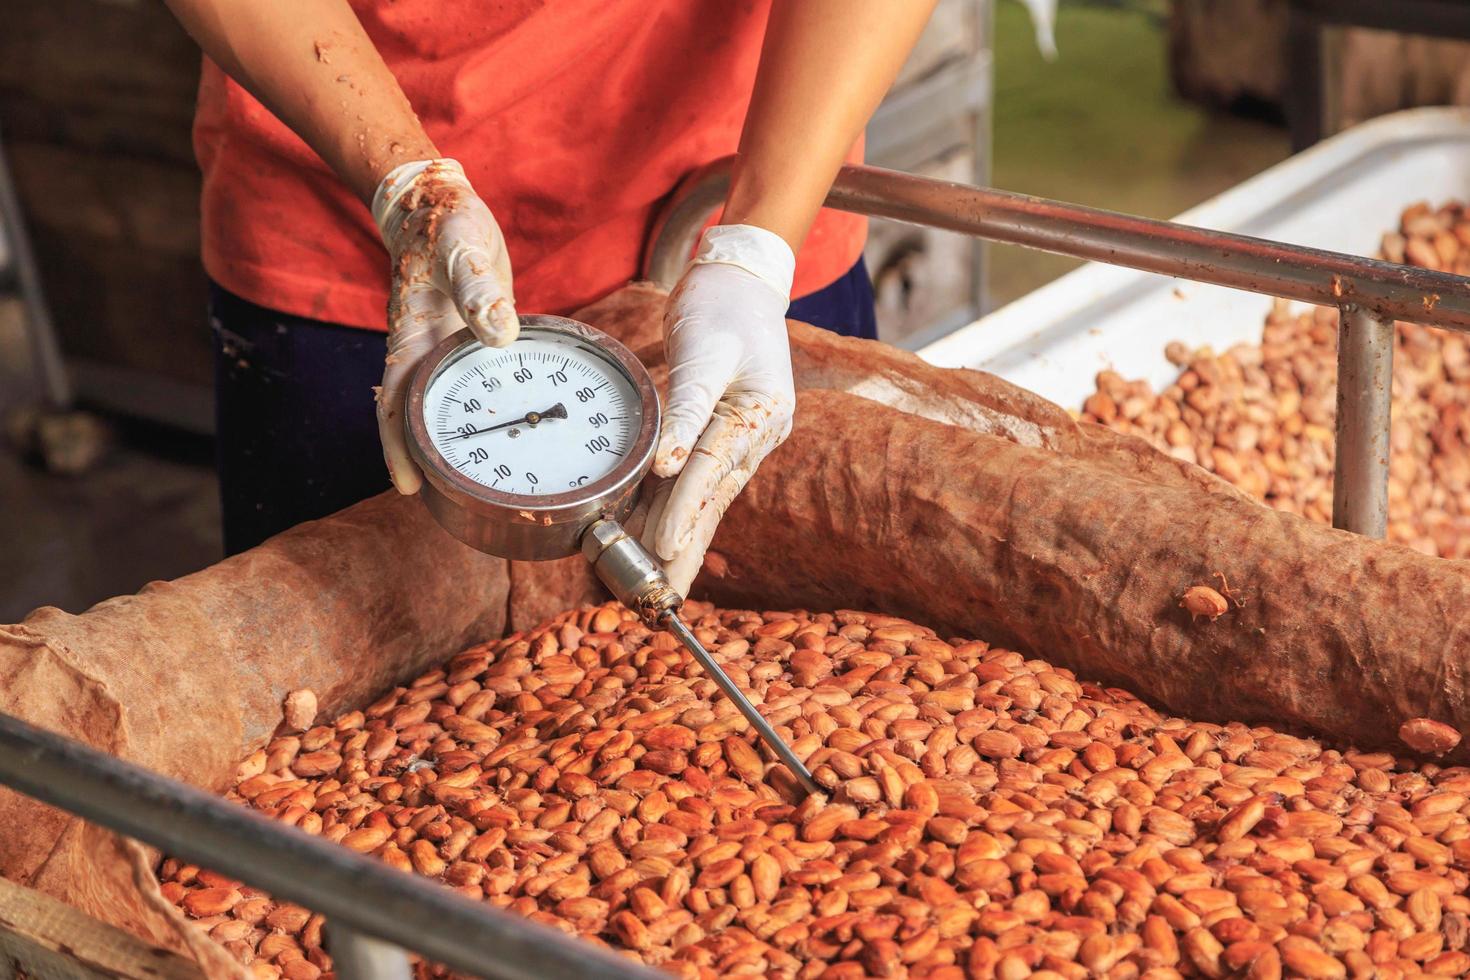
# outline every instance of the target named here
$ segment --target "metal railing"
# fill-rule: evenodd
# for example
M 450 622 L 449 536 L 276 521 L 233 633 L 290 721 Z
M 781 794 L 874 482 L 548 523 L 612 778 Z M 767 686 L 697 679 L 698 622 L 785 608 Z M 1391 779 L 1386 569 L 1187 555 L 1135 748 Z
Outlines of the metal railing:
M 486 980 L 583 980 L 588 977 L 648 980 L 667 976 L 620 955 L 520 917 L 465 898 L 445 886 L 281 823 L 221 798 L 0 713 L 0 783 L 185 860 L 207 867 L 327 916 L 326 939 L 338 976 L 346 980 L 406 980 L 410 973 L 404 949 Z
M 72 404 L 74 392 L 61 351 L 58 335 L 45 298 L 39 269 L 34 254 L 14 180 L 4 150 L 3 134 L 0 134 L 0 287 L 5 287 L 11 279 L 23 304 L 27 338 L 36 377 L 40 382 L 48 407 L 55 409 L 68 409 Z
M 843 166 L 825 202 L 830 208 L 954 231 L 994 241 L 1340 309 L 1333 526 L 1380 539 L 1386 534 L 1394 320 L 1400 320 L 1470 332 L 1470 278 L 1333 252 L 1209 230 L 985 188 L 945 182 L 866 166 Z M 732 157 L 698 170 L 680 185 L 656 223 L 644 259 L 644 277 L 669 287 L 676 281 L 708 217 L 725 199 Z

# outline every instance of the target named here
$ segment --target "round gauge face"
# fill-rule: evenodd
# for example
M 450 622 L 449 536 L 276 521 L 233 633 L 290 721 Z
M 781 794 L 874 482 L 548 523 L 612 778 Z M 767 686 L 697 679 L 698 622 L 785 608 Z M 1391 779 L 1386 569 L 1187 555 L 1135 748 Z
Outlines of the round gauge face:
M 643 414 L 636 387 L 620 366 L 587 340 L 532 327 L 506 348 L 490 348 L 471 343 L 445 359 L 429 382 L 423 402 L 424 422 L 435 449 L 450 466 L 480 485 L 509 495 L 540 496 L 572 492 L 605 476 L 623 461 L 638 437 Z

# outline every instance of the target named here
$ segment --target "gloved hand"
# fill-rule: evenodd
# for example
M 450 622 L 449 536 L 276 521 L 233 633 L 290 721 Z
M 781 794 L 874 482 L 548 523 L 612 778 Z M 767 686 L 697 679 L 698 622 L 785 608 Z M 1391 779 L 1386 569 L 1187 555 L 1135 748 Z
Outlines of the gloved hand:
M 669 396 L 652 470 L 657 477 L 671 478 L 654 491 L 642 542 L 663 561 L 673 586 L 685 595 L 702 564 L 706 550 L 725 511 L 762 462 L 790 433 L 795 400 L 786 317 L 795 262 L 791 247 L 777 234 L 748 224 L 710 227 L 671 297 L 664 324 L 666 355 L 670 367 Z
M 402 416 L 406 392 L 414 367 L 437 343 L 467 325 L 484 345 L 504 347 L 516 339 L 519 327 L 513 299 L 511 268 L 505 240 L 492 214 L 472 188 L 459 163 L 448 158 L 407 163 L 395 168 L 383 179 L 373 197 L 371 211 L 391 259 L 392 274 L 388 312 L 388 346 L 382 386 L 377 391 L 377 418 L 386 462 L 395 487 L 403 494 L 416 493 L 423 478 L 408 452 Z

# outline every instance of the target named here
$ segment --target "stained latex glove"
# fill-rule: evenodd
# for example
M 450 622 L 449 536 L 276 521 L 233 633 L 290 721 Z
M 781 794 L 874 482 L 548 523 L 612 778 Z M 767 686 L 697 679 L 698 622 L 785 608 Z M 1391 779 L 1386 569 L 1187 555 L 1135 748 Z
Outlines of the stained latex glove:
M 662 418 L 663 429 L 653 464 L 653 474 L 666 480 L 654 491 L 642 542 L 663 561 L 673 586 L 686 595 L 722 516 L 759 465 L 790 433 L 795 400 L 786 317 L 795 262 L 791 247 L 777 234 L 748 224 L 710 227 L 671 297 L 664 324 L 666 354 L 670 370 L 668 403 Z
M 407 389 L 415 366 L 439 342 L 467 325 L 486 346 L 504 347 L 516 339 L 519 327 L 513 299 L 511 267 L 504 237 L 489 209 L 473 190 L 459 162 L 441 159 L 402 164 L 381 181 L 370 208 L 391 260 L 387 353 L 382 386 L 377 391 L 377 418 L 385 459 L 394 485 L 403 495 L 418 492 L 423 476 L 409 454 L 402 416 Z

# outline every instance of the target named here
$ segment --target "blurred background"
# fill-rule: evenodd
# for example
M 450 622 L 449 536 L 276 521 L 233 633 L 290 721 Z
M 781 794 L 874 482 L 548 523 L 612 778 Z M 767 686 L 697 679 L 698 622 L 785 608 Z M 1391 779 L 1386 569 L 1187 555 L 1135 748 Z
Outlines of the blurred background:
M 197 240 L 198 177 L 188 140 L 199 54 L 158 0 L 6 0 L 0 62 L 0 404 L 6 429 L 0 475 L 0 622 L 17 621 L 42 601 L 71 610 L 206 566 L 221 556 L 212 461 L 210 359 Z M 1354 122 L 1413 105 L 1470 104 L 1470 70 L 1462 15 L 1440 17 L 1447 3 L 1336 0 L 1062 0 L 1055 19 L 1055 56 L 1044 54 L 1031 13 L 1017 0 L 943 0 L 924 39 L 868 132 L 870 164 L 1157 217 L 1172 217 Z M 1057 277 L 1073 265 L 1067 260 L 875 220 L 868 252 L 885 340 L 914 350 Z

